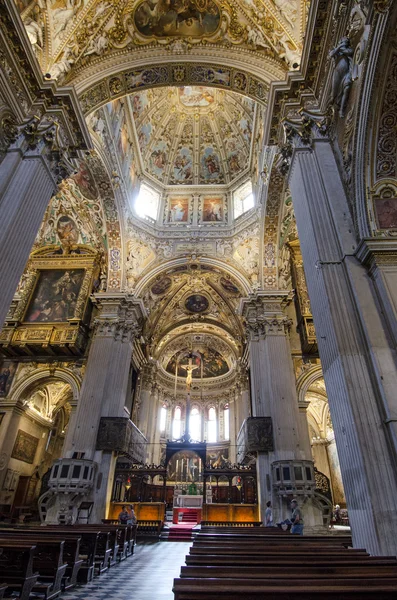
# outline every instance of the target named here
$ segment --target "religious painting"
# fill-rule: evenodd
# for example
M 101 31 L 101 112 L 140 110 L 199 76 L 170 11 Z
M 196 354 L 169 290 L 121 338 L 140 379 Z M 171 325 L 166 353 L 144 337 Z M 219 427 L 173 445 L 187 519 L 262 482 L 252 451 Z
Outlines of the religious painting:
M 70 245 L 77 244 L 79 239 L 79 231 L 74 220 L 68 216 L 64 215 L 58 219 L 57 226 L 57 232 L 59 239 L 63 244 Z
M 194 352 L 192 358 L 192 367 L 193 365 L 192 376 L 193 379 L 208 378 L 217 377 L 228 373 L 229 367 L 222 355 L 217 351 L 206 346 L 205 350 L 200 350 L 200 352 Z M 188 359 L 180 352 L 176 352 L 168 362 L 165 369 L 170 374 L 175 375 L 175 371 L 178 363 L 178 377 L 186 377 L 186 368 L 182 368 Z
M 25 322 L 33 323 L 44 322 L 64 322 L 74 317 L 75 309 L 77 300 L 85 273 L 85 269 L 76 269 L 66 270 L 53 269 L 40 271 L 38 279 L 24 319 Z
M 202 468 L 202 462 L 198 454 L 191 450 L 184 450 L 175 453 L 169 460 L 167 468 L 167 480 L 177 483 L 186 483 L 197 482 L 199 481 Z
M 198 38 L 212 35 L 218 30 L 221 20 L 220 10 L 213 0 L 145 0 L 136 7 L 134 14 L 134 23 L 139 33 L 147 37 L 191 37 Z
M 160 179 L 162 179 L 167 163 L 168 144 L 164 141 L 160 141 L 154 145 L 153 150 L 149 158 L 149 169 L 152 174 L 156 176 Z
M 213 468 L 224 468 L 228 465 L 229 461 L 229 447 L 224 447 L 222 448 L 207 448 L 206 460 L 209 465 Z
M 17 436 L 11 456 L 11 457 L 27 463 L 29 464 L 33 464 L 37 448 L 38 447 L 39 439 L 27 433 L 22 430 L 18 430 Z
M 377 216 L 378 218 L 379 228 L 384 229 L 393 229 L 397 228 L 397 197 L 392 198 L 379 198 L 375 199 Z
M 208 87 L 200 86 L 185 86 L 179 88 L 179 100 L 182 105 L 186 107 L 207 107 L 213 103 L 215 98 L 215 90 Z
M 182 147 L 177 153 L 174 160 L 173 171 L 172 183 L 182 183 L 187 184 L 192 183 L 193 173 L 193 163 L 192 154 L 190 149 L 186 147 Z
M 152 133 L 152 125 L 149 120 L 149 122 L 144 123 L 138 132 L 138 142 L 141 152 L 143 152 L 147 146 L 149 144 Z
M 148 91 L 142 91 L 131 96 L 132 109 L 134 118 L 136 121 L 140 117 L 146 108 L 149 104 Z
M 0 369 L 0 397 L 5 397 L 8 395 L 15 373 L 17 369 L 17 363 L 15 362 L 6 360 L 2 362 Z
M 207 147 L 204 151 L 201 159 L 202 171 L 202 178 L 206 181 L 216 182 L 224 180 L 223 174 L 221 171 L 219 156 L 215 151 L 213 147 Z
M 184 223 L 188 222 L 189 216 L 189 196 L 176 196 L 174 197 L 170 197 L 169 200 L 168 223 Z
M 83 195 L 86 198 L 90 200 L 95 200 L 98 196 L 98 192 L 96 187 L 95 180 L 89 169 L 87 165 L 82 161 L 80 164 L 79 172 L 71 177 L 75 182 L 79 190 Z
M 224 219 L 224 200 L 222 196 L 205 196 L 203 200 L 203 207 L 202 218 L 203 222 L 222 222 Z
M 235 294 L 239 293 L 239 289 L 238 288 L 231 280 L 224 277 L 221 277 L 220 282 L 225 291 L 230 292 Z
M 185 308 L 190 312 L 197 313 L 201 313 L 209 308 L 209 302 L 207 298 L 203 295 L 199 294 L 195 294 L 188 297 L 185 302 Z
M 156 295 L 162 295 L 171 287 L 172 283 L 172 279 L 169 277 L 165 276 L 158 280 L 151 288 L 151 292 Z

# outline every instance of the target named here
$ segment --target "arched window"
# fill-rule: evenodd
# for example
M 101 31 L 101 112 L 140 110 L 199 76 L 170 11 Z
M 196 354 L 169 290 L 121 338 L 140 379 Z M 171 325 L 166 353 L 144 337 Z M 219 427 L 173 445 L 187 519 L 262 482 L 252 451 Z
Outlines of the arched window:
M 189 428 L 191 437 L 195 441 L 201 441 L 201 416 L 198 408 L 193 408 L 190 413 Z
M 159 428 L 161 433 L 164 433 L 166 428 L 167 408 L 165 404 L 161 407 L 160 414 L 160 419 Z
M 178 405 L 175 409 L 172 430 L 172 436 L 174 440 L 180 439 L 181 435 L 181 409 Z
M 208 412 L 207 435 L 207 441 L 210 442 L 216 442 L 217 440 L 217 429 L 216 416 L 216 412 L 214 407 L 210 407 Z
M 252 187 L 251 181 L 247 181 L 233 193 L 234 218 L 237 218 L 249 210 L 254 207 L 255 203 Z
M 230 415 L 229 406 L 227 403 L 224 407 L 224 439 L 229 441 L 230 437 Z
M 146 185 L 147 184 L 142 184 L 137 198 L 136 198 L 134 206 L 136 214 L 142 218 L 148 217 L 154 220 L 158 219 L 157 218 L 158 210 L 160 199 L 160 194 L 152 188 Z

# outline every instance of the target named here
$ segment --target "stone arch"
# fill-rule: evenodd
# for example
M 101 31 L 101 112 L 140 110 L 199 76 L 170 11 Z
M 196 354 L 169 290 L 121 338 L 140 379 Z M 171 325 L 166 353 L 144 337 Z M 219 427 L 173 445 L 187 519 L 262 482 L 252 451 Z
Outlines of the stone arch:
M 274 81 L 285 80 L 286 68 L 277 59 L 259 60 L 251 52 L 239 50 L 235 55 L 222 48 L 211 48 L 211 57 L 207 48 L 192 54 L 179 56 L 177 61 L 170 56 L 154 52 L 138 58 L 127 56 L 124 63 L 111 60 L 92 65 L 88 71 L 84 70 L 68 82 L 74 84 L 80 99 L 83 111 L 87 115 L 110 101 L 141 90 L 157 87 L 192 85 L 204 85 L 230 91 L 247 96 L 260 103 L 266 105 L 270 84 Z
M 151 269 L 143 276 L 137 284 L 135 290 L 136 297 L 140 297 L 153 278 L 159 275 L 163 272 L 173 268 L 191 263 L 191 257 L 184 257 L 170 260 L 162 263 Z M 252 291 L 251 286 L 246 277 L 239 272 L 236 268 L 218 259 L 200 256 L 199 265 L 206 265 L 216 267 L 224 271 L 238 281 L 241 285 L 245 293 L 248 294 Z
M 24 393 L 35 383 L 44 383 L 50 380 L 58 379 L 70 385 L 73 397 L 73 403 L 77 403 L 80 394 L 81 382 L 80 378 L 74 373 L 67 369 L 61 368 L 50 369 L 49 367 L 44 369 L 39 369 L 28 375 L 19 383 L 15 387 L 12 395 L 10 399 L 16 403 L 20 401 Z
M 303 372 L 300 376 L 297 381 L 297 388 L 298 402 L 304 402 L 306 394 L 311 385 L 319 378 L 323 377 L 323 374 L 321 365 L 317 365 Z

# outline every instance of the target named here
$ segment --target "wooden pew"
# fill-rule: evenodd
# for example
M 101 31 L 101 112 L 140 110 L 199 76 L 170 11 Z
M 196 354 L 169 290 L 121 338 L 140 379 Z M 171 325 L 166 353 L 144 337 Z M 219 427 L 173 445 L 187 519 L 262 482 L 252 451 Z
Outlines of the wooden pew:
M 110 532 L 102 530 L 100 525 L 96 525 L 95 527 L 85 525 L 69 526 L 68 530 L 75 534 L 74 535 L 86 532 L 92 532 L 94 528 L 97 535 L 97 541 L 95 549 L 94 564 L 94 575 L 98 576 L 107 571 L 109 567 L 111 558 L 112 550 L 110 543 Z M 65 527 L 63 526 L 50 525 L 45 528 L 51 531 L 60 531 L 65 532 Z
M 330 579 L 334 580 L 344 578 L 354 579 L 371 578 L 393 578 L 397 581 L 397 560 L 395 564 L 391 564 L 370 566 L 366 564 L 363 574 L 363 566 L 337 566 L 323 567 L 301 566 L 297 567 L 290 566 L 287 571 L 286 567 L 250 566 L 245 566 L 242 570 L 238 569 L 234 566 L 210 566 L 206 565 L 198 566 L 181 566 L 181 577 L 198 578 L 217 578 L 238 579 L 242 577 L 252 579 L 281 579 L 283 580 L 301 577 L 303 567 L 305 577 L 322 580 Z
M 32 543 L 37 543 L 35 541 L 48 539 L 48 534 L 50 534 L 51 539 L 55 540 L 64 541 L 63 555 L 63 559 L 67 564 L 65 575 L 62 582 L 63 589 L 68 589 L 76 585 L 79 571 L 83 565 L 83 559 L 80 559 L 80 546 L 81 538 L 76 536 L 66 536 L 60 532 L 46 532 L 41 530 L 36 532 L 21 529 L 0 530 L 0 537 L 9 539 L 22 541 L 27 540 Z
M 32 527 L 28 527 L 18 528 L 18 531 L 26 531 L 36 535 L 45 535 L 50 536 L 54 535 L 59 535 L 64 539 L 80 537 L 79 558 L 83 561 L 78 571 L 77 578 L 77 583 L 86 583 L 91 581 L 94 576 L 94 564 L 98 540 L 100 532 L 93 529 L 87 531 L 83 531 L 67 526 L 58 526 Z
M 297 556 L 281 559 L 280 556 L 275 557 L 269 556 L 235 555 L 187 555 L 185 561 L 188 566 L 192 566 L 211 565 L 216 566 L 221 565 L 228 566 L 233 566 L 237 569 L 242 569 L 246 567 L 253 566 L 288 569 L 295 567 L 299 567 L 302 573 L 308 564 L 308 562 L 304 556 Z M 332 557 L 310 558 L 310 566 L 318 567 L 322 569 L 327 568 L 332 568 L 340 566 L 358 566 L 361 568 L 366 565 L 375 566 L 396 565 L 396 556 L 384 557 L 375 557 L 363 555 L 349 555 L 341 557 L 336 556 Z
M 281 547 L 270 547 L 250 545 L 244 546 L 235 544 L 234 546 L 212 546 L 208 545 L 202 546 L 192 546 L 189 552 L 192 556 L 197 554 L 206 555 L 233 555 L 245 556 L 280 557 L 281 559 L 288 556 L 292 557 L 301 555 L 303 552 L 306 559 L 325 557 L 331 558 L 334 556 L 340 558 L 359 555 L 368 556 L 365 549 L 351 549 L 335 548 L 309 547 L 303 549 L 295 546 Z
M 33 558 L 36 546 L 28 543 L 14 544 L 5 540 L 0 540 L 0 547 L 2 551 L 0 558 L 0 568 L 3 577 L 8 574 L 6 582 L 9 592 L 18 591 L 20 600 L 29 600 L 30 593 L 37 581 L 39 573 L 35 573 L 33 569 Z
M 331 545 L 338 546 L 353 546 L 351 536 L 331 536 L 327 537 L 305 536 L 292 536 L 289 532 L 287 535 L 279 536 L 269 536 L 261 534 L 254 534 L 246 535 L 245 532 L 238 534 L 239 541 L 260 540 L 266 540 L 271 543 L 289 544 L 292 540 L 296 540 L 301 543 L 305 543 L 308 541 L 317 542 L 327 546 Z M 236 534 L 228 533 L 202 533 L 200 532 L 195 535 L 195 541 L 207 541 L 211 543 L 221 541 L 234 541 Z
M 229 600 L 276 600 L 395 600 L 397 590 L 396 581 L 392 579 L 367 579 L 363 578 L 360 582 L 356 579 L 341 579 L 337 581 L 326 580 L 321 582 L 302 576 L 296 579 L 267 581 L 241 578 L 229 581 L 224 579 L 181 578 L 175 579 L 173 588 L 175 600 L 218 600 L 223 598 Z
M 58 597 L 61 592 L 62 579 L 65 575 L 67 564 L 63 562 L 63 553 L 64 541 L 59 539 L 46 538 L 46 539 L 29 540 L 29 538 L 25 541 L 20 538 L 13 540 L 6 538 L 2 538 L 0 534 L 0 547 L 12 547 L 13 544 L 17 549 L 22 544 L 26 543 L 30 544 L 34 543 L 35 547 L 33 555 L 33 570 L 39 574 L 37 581 L 34 585 L 32 591 L 40 594 L 44 596 L 45 600 L 51 600 Z M 11 572 L 6 582 L 14 591 L 18 591 L 23 588 L 23 584 L 17 584 Z M 3 558 L 4 552 L 1 558 Z

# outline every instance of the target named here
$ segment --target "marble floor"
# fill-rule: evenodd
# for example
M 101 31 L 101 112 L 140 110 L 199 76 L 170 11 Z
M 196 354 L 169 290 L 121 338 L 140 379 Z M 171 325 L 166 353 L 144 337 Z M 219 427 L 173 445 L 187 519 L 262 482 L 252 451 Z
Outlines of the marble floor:
M 179 577 L 181 565 L 185 564 L 185 557 L 188 553 L 191 542 L 146 542 L 137 544 L 133 555 L 96 579 L 91 583 L 74 589 L 61 595 L 61 600 L 173 600 L 174 596 L 172 592 L 173 578 Z

